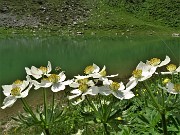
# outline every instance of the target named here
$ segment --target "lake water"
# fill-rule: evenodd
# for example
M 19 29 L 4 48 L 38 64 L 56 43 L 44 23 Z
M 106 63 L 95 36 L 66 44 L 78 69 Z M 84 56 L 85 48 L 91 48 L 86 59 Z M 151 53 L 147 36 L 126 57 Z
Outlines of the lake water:
M 166 38 L 154 37 L 151 36 L 147 37 L 129 37 L 107 38 L 109 37 L 97 38 L 91 37 L 87 38 L 83 37 L 69 38 L 55 36 L 47 37 L 32 37 L 14 36 L 16 37 L 0 38 L 0 85 L 10 84 L 14 81 L 18 79 L 25 79 L 26 74 L 24 67 L 30 67 L 33 65 L 37 67 L 46 66 L 48 60 L 51 61 L 53 68 L 60 66 L 65 72 L 69 79 L 75 75 L 82 74 L 85 67 L 94 63 L 100 66 L 106 65 L 108 74 L 114 74 L 119 73 L 119 77 L 122 78 L 130 76 L 132 71 L 140 61 L 144 61 L 151 58 L 156 57 L 164 59 L 167 54 L 172 59 L 172 63 L 180 65 L 180 39 L 170 37 Z M 2 100 L 3 102 L 4 97 L 2 92 L 0 92 L 0 100 L 2 104 Z

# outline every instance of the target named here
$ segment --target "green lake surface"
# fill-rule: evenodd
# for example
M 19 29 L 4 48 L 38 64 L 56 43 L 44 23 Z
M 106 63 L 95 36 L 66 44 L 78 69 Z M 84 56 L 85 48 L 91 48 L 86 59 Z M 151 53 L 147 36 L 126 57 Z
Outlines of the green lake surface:
M 43 37 L 33 37 L 13 36 L 15 37 L 0 38 L 0 86 L 10 84 L 14 81 L 18 79 L 25 79 L 26 73 L 24 67 L 30 67 L 33 65 L 37 67 L 46 66 L 48 61 L 50 61 L 53 68 L 60 66 L 70 80 L 74 75 L 82 75 L 85 67 L 94 63 L 101 67 L 106 64 L 108 74 L 114 74 L 118 73 L 120 78 L 126 78 L 130 76 L 132 71 L 140 61 L 146 62 L 146 60 L 156 57 L 163 60 L 167 54 L 171 59 L 171 63 L 180 64 L 180 38 L 166 37 L 155 37 L 151 36 L 143 37 L 119 37 L 115 38 L 105 37 L 100 38 L 94 37 L 81 37 L 71 38 L 55 36 Z M 2 103 L 4 97 L 2 92 L 2 88 L 0 88 L 0 102 Z

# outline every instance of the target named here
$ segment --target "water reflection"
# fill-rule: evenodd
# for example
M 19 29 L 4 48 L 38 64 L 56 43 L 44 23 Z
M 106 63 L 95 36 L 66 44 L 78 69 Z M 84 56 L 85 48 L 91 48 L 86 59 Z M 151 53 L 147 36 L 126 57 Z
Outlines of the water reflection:
M 119 73 L 120 78 L 130 76 L 131 72 L 140 61 L 144 61 L 153 57 L 158 57 L 164 59 L 166 55 L 169 55 L 173 63 L 180 64 L 180 42 L 179 38 L 170 38 L 161 40 L 160 38 L 149 37 L 133 38 L 96 38 L 75 38 L 77 39 L 59 37 L 54 37 L 39 38 L 27 37 L 29 38 L 21 37 L 16 37 L 12 38 L 0 39 L 0 85 L 8 84 L 12 83 L 15 79 L 25 79 L 25 72 L 24 67 L 31 67 L 32 65 L 36 66 L 47 65 L 47 60 L 51 61 L 53 67 L 60 66 L 65 72 L 68 77 L 72 77 L 73 75 L 82 74 L 85 66 L 95 63 L 100 66 L 106 65 L 108 70 L 109 74 L 114 74 Z M 2 97 L 4 98 L 1 91 L 1 103 L 2 101 Z

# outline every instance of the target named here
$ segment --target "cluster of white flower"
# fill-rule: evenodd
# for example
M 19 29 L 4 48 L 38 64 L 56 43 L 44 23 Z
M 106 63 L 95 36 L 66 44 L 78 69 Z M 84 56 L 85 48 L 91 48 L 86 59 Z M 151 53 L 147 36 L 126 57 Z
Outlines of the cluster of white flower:
M 81 102 L 85 99 L 86 95 L 97 95 L 99 94 L 107 96 L 111 94 L 117 98 L 122 100 L 123 99 L 129 99 L 135 96 L 131 90 L 138 84 L 138 83 L 147 79 L 151 77 L 155 73 L 157 68 L 166 65 L 170 62 L 170 59 L 167 55 L 164 61 L 162 61 L 158 58 L 154 58 L 146 62 L 147 63 L 140 62 L 132 73 L 132 77 L 129 78 L 129 82 L 125 85 L 121 82 L 112 81 L 108 78 L 112 78 L 118 76 L 118 74 L 114 75 L 107 75 L 106 69 L 105 65 L 102 70 L 95 64 L 91 65 L 85 68 L 84 73 L 87 74 L 83 76 L 77 75 L 79 76 L 74 76 L 74 79 L 68 80 L 65 81 L 66 77 L 64 70 L 58 74 L 51 74 L 52 69 L 51 64 L 49 61 L 47 67 L 40 66 L 42 67 L 38 68 L 32 65 L 31 69 L 25 67 L 26 73 L 27 73 L 26 80 L 23 81 L 19 80 L 15 81 L 12 85 L 2 85 L 4 95 L 6 96 L 3 103 L 2 109 L 12 106 L 18 98 L 25 98 L 28 94 L 29 90 L 34 86 L 34 89 L 45 88 L 51 87 L 51 90 L 54 92 L 65 90 L 66 86 L 69 86 L 74 89 L 70 93 L 72 94 L 67 98 L 71 99 L 78 98 L 74 104 L 77 104 Z M 161 88 L 171 93 L 176 94 L 180 94 L 180 84 L 174 84 L 170 81 L 165 82 L 165 87 L 159 86 Z M 168 72 L 161 72 L 161 74 L 178 74 L 180 71 L 180 65 L 177 69 L 173 63 L 167 66 Z M 31 75 L 35 79 L 30 78 Z M 81 98 L 78 97 L 81 96 Z

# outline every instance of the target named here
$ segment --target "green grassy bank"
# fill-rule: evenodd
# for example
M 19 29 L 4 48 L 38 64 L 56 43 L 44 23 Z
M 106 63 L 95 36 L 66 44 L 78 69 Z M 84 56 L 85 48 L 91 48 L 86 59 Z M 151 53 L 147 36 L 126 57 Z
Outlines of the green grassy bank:
M 176 0 L 172 2 L 169 0 L 160 0 L 157 2 L 153 0 L 86 0 L 28 0 L 24 1 L 16 0 L 17 1 L 9 0 L 0 0 L 0 15 L 2 16 L 0 20 L 0 33 L 6 35 L 13 34 L 21 34 L 36 35 L 47 34 L 51 33 L 63 35 L 98 35 L 102 36 L 104 35 L 111 36 L 134 35 L 142 34 L 151 35 L 170 35 L 173 33 L 179 33 L 180 25 L 180 17 L 178 13 L 179 2 Z

